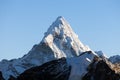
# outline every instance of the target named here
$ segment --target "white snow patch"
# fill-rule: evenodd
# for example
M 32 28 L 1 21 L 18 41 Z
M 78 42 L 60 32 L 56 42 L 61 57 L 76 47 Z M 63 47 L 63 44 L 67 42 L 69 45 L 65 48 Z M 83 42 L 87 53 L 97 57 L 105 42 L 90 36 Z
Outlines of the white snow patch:
M 94 54 L 90 54 L 86 53 L 81 56 L 77 57 L 70 58 L 72 59 L 67 59 L 68 64 L 70 64 L 72 68 L 71 70 L 71 74 L 70 75 L 69 80 L 82 80 L 80 79 L 84 76 L 83 75 L 87 73 L 87 68 L 90 63 L 94 58 L 95 55 Z

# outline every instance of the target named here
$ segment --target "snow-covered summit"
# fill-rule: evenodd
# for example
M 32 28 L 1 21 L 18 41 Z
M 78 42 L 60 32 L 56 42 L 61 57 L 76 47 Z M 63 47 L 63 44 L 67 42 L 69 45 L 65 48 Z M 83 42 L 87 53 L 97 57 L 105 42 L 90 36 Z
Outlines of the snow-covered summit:
M 51 49 L 56 53 L 58 54 L 55 54 L 55 57 L 60 58 L 64 56 L 65 57 L 70 57 L 77 56 L 82 52 L 89 51 L 90 49 L 86 46 L 82 44 L 80 40 L 79 40 L 77 35 L 76 35 L 67 21 L 61 16 L 59 16 L 52 24 L 48 30 L 45 34 L 44 38 L 43 38 L 42 42 L 50 46 Z
M 69 24 L 65 19 L 64 17 L 60 16 L 52 23 L 52 24 L 48 29 L 46 33 L 45 34 L 45 38 L 48 34 L 52 34 L 55 35 L 55 33 L 58 34 L 56 33 L 61 34 L 59 33 L 63 34 L 61 33 L 65 34 L 64 31 L 65 33 L 67 29 L 68 33 L 66 34 L 69 34 L 69 32 L 73 32 Z
M 78 37 L 74 32 L 69 24 L 65 19 L 64 17 L 60 16 L 52 23 L 52 24 L 48 29 L 46 33 L 45 32 L 45 37 L 50 34 L 51 34 L 55 37 L 56 36 L 64 37 L 65 36 L 70 36 L 72 39 L 73 36 Z

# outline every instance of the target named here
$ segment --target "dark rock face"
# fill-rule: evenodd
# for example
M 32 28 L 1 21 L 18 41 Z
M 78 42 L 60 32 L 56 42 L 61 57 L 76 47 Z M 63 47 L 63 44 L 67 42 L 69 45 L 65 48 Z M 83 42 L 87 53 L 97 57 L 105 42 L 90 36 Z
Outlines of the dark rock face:
M 11 75 L 8 80 L 18 80 L 16 78 Z
M 99 60 L 101 61 L 96 62 L 98 63 L 94 62 L 91 64 L 89 70 L 88 68 L 88 73 L 84 76 L 82 80 L 119 80 L 120 79 L 120 75 L 116 73 L 115 72 L 115 71 L 111 69 L 107 63 L 103 60 Z
M 12 78 L 8 80 L 68 80 L 70 74 L 71 68 L 72 67 L 68 65 L 65 58 L 62 58 L 58 60 L 54 60 L 46 63 L 41 66 L 34 67 L 30 69 L 27 70 L 21 74 L 15 79 L 16 78 L 10 77 Z
M 0 70 L 0 80 L 5 80 L 2 75 L 2 72 Z

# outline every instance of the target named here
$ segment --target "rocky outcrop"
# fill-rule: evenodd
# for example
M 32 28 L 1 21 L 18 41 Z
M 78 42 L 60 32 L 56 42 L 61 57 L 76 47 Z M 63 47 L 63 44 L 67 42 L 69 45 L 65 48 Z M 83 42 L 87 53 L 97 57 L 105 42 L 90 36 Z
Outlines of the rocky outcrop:
M 0 70 L 0 80 L 5 80 L 2 75 L 2 72 Z
M 11 75 L 8 80 L 18 80 L 16 78 Z
M 46 63 L 41 66 L 34 67 L 32 68 L 27 70 L 21 74 L 15 79 L 16 78 L 10 77 L 12 78 L 8 80 L 68 80 L 71 69 L 71 66 L 68 65 L 65 58 L 61 58 L 61 59 L 51 61 Z
M 82 80 L 119 80 L 120 78 L 120 74 L 116 73 L 113 66 L 115 66 L 115 65 L 105 61 L 106 60 L 98 60 L 99 58 L 98 59 L 93 61 L 89 66 L 88 69 L 88 73 L 86 74 L 85 75 Z

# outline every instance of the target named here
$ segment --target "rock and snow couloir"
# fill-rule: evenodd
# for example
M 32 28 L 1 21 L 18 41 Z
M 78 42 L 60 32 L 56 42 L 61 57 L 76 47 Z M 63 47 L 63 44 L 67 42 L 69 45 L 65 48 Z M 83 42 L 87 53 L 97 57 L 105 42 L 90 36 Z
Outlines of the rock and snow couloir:
M 93 52 L 90 48 L 81 43 L 81 42 L 78 37 L 73 31 L 71 27 L 68 23 L 63 17 L 59 16 L 56 20 L 56 21 L 52 23 L 52 24 L 49 28 L 41 42 L 38 44 L 33 46 L 33 48 L 27 53 L 29 54 L 24 55 L 22 58 L 10 60 L 11 61 L 5 60 L 1 61 L 0 64 L 0 70 L 2 73 L 4 78 L 7 80 L 9 77 L 11 75 L 15 77 L 17 76 L 26 70 L 32 67 L 38 66 L 49 61 L 57 59 L 64 57 L 68 58 L 67 59 L 67 63 L 72 66 L 71 72 L 70 75 L 69 80 L 73 80 L 74 77 L 74 80 L 78 80 L 82 75 L 86 73 L 86 69 L 89 64 L 90 64 L 93 59 L 97 54 Z M 87 53 L 83 53 L 87 51 L 88 51 Z M 90 50 L 92 52 L 89 52 Z

